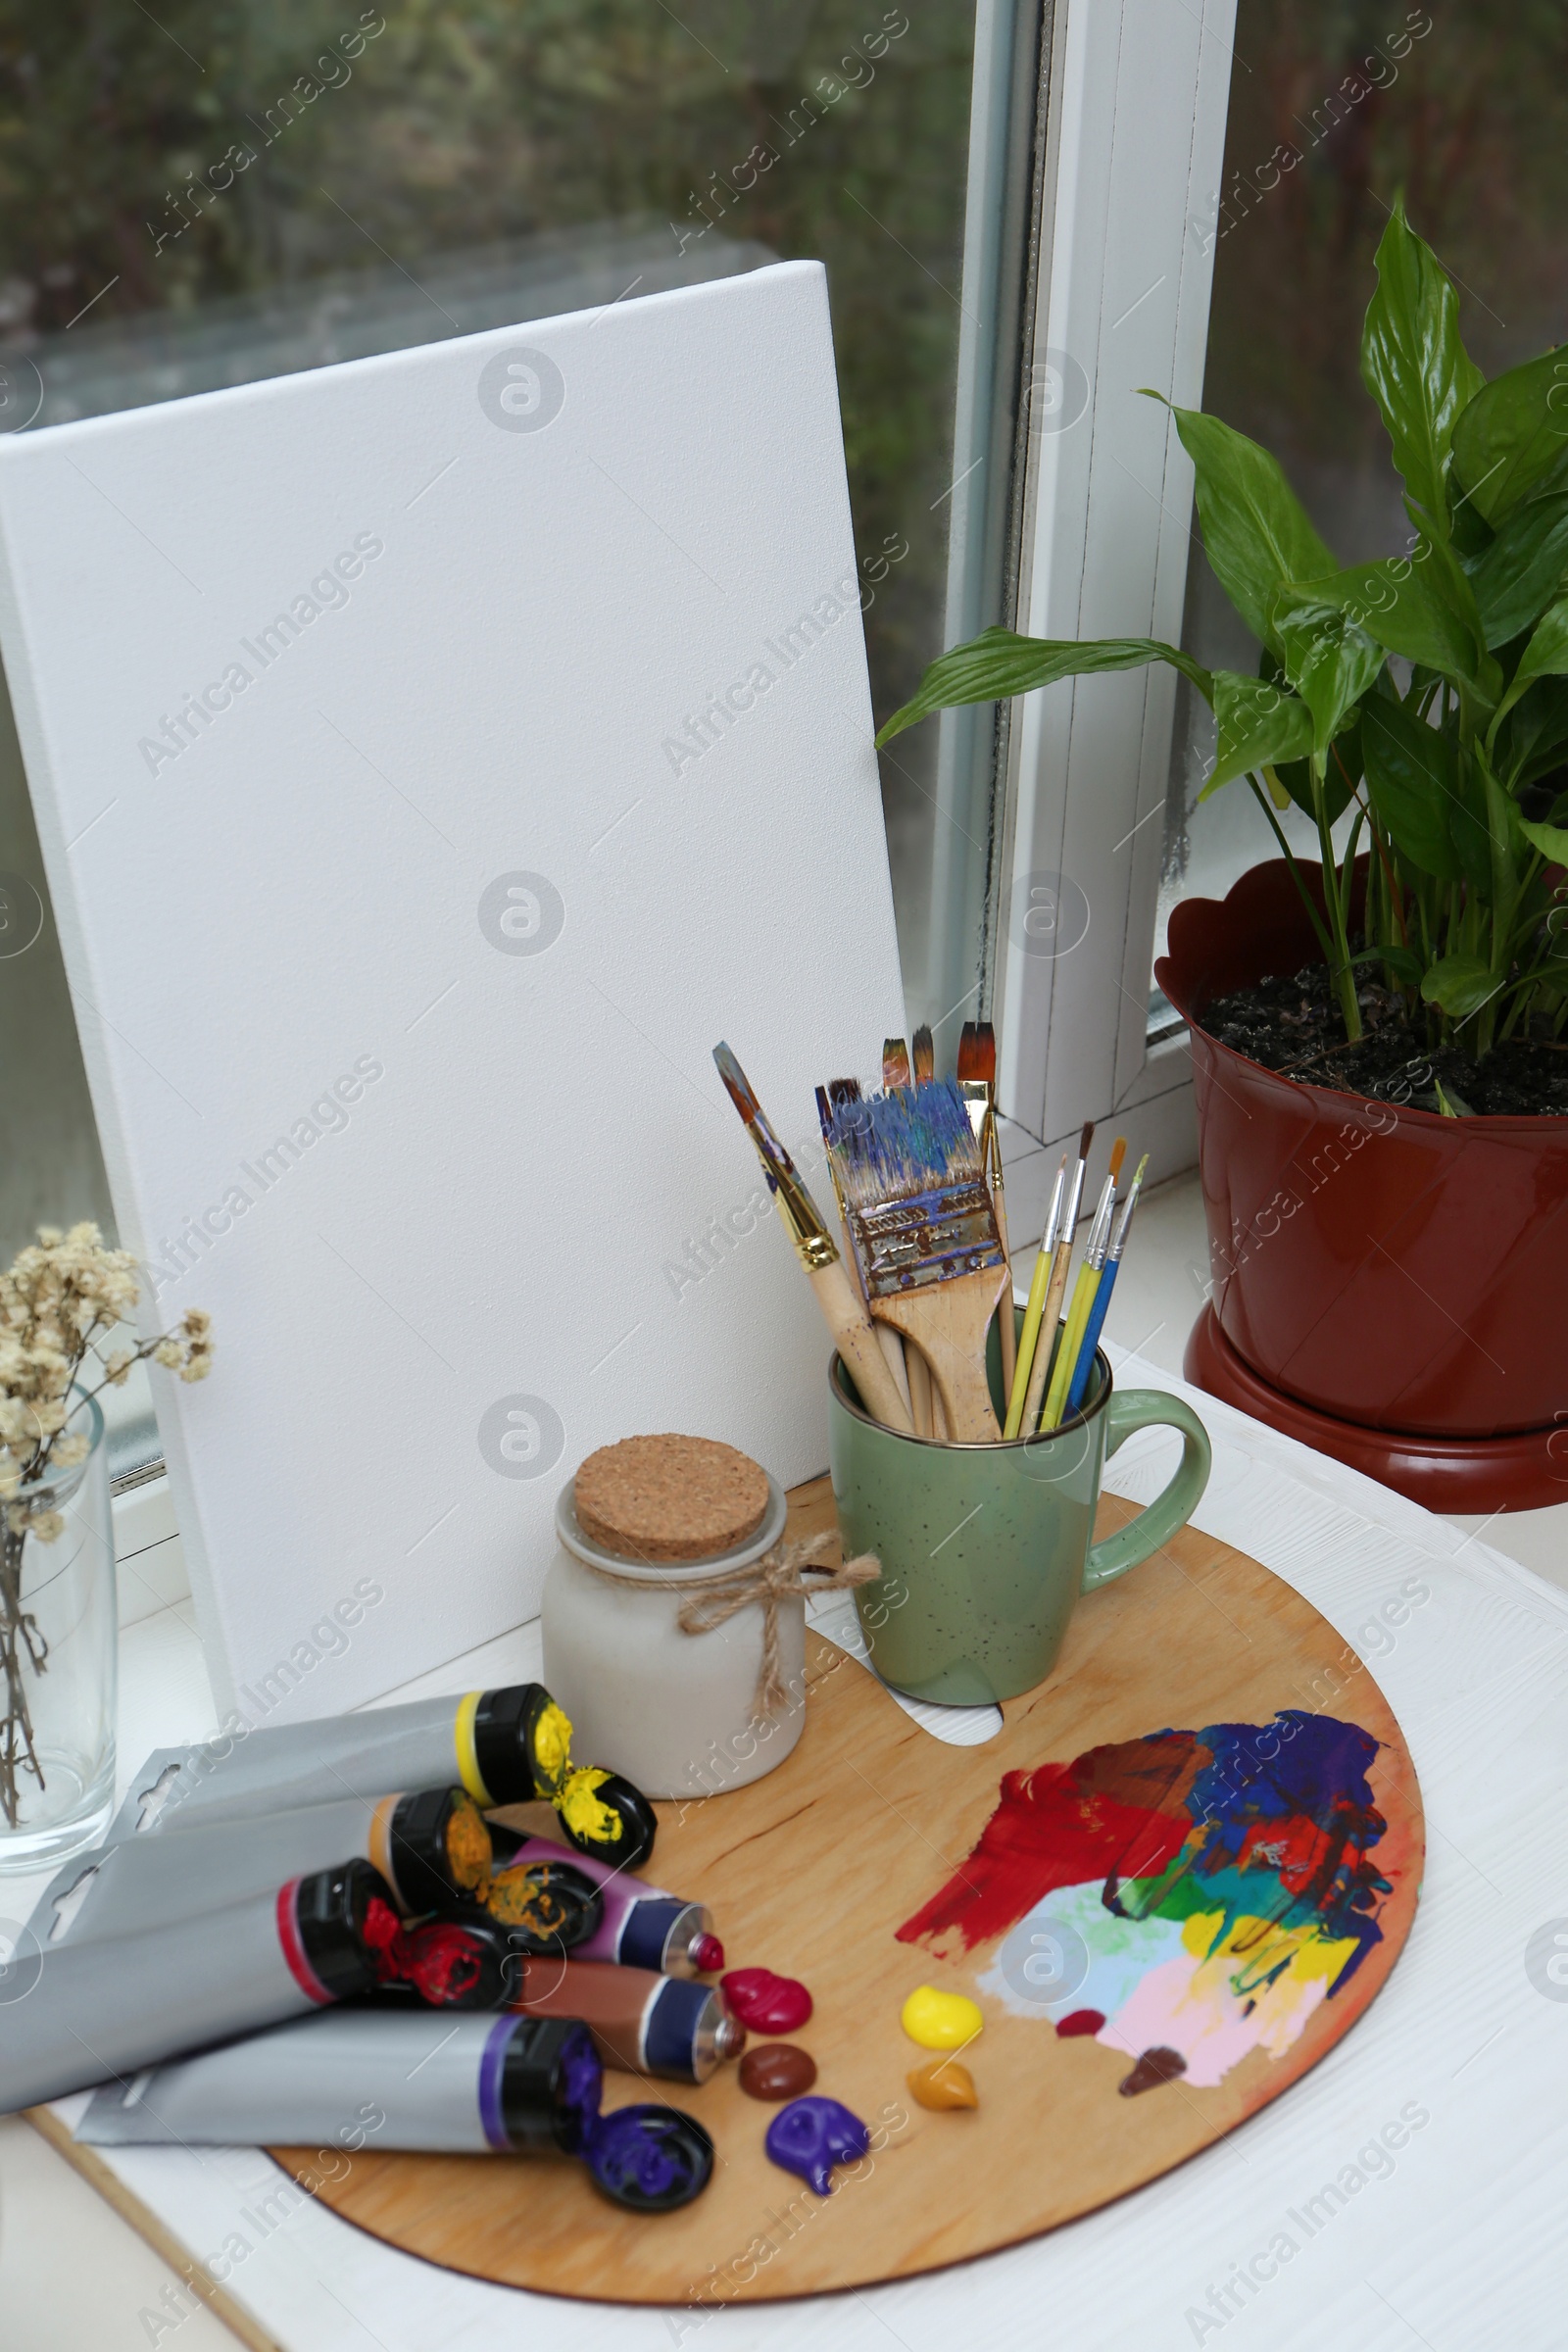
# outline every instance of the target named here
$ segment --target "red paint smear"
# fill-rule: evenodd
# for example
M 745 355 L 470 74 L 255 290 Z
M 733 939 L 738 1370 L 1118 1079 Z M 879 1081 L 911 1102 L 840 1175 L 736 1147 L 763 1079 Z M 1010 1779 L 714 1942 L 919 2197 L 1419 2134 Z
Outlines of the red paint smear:
M 1057 2036 L 1062 2038 L 1092 2035 L 1098 2034 L 1105 2022 L 1102 2013 L 1091 2008 L 1074 2012 L 1057 2023 L 1055 2029 Z
M 963 1950 L 1004 1933 L 1052 1890 L 1114 1875 L 1118 1880 L 1158 1875 L 1180 1854 L 1193 1823 L 1184 1799 L 1196 1777 L 1212 1758 L 1191 1732 L 1165 1732 L 1149 1739 L 1095 1747 L 1067 1764 L 1047 1764 L 1030 1773 L 1008 1773 L 1002 1781 L 1000 1802 L 964 1864 L 927 1904 L 896 1931 L 899 1941 L 916 1942 L 955 1933 Z
M 472 1990 L 479 1978 L 484 1947 L 462 1928 L 441 1922 L 409 1933 L 386 1904 L 373 1897 L 368 1907 L 363 1937 L 373 1955 L 378 1977 L 381 1983 L 407 1982 L 429 2005 L 447 2006 Z

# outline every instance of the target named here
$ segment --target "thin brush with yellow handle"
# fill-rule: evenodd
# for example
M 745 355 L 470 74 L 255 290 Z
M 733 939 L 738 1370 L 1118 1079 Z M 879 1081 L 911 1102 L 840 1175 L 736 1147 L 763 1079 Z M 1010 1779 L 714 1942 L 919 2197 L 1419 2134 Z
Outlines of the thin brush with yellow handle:
M 1058 1339 L 1058 1320 L 1061 1313 L 1084 1187 L 1088 1154 L 1094 1131 L 1094 1121 L 1087 1121 L 1081 1132 L 1078 1159 L 1071 1178 L 1067 1200 L 1053 1255 L 1040 1335 L 1036 1345 L 1020 1424 L 1020 1434 L 1029 1437 L 1036 1430 L 1054 1357 L 1054 1351 Z
M 1054 1182 L 1047 1221 L 1037 1254 L 1014 1369 L 1004 1431 L 1004 1441 L 1011 1441 L 1020 1434 L 1031 1368 L 1040 1334 L 1054 1254 L 1066 1191 L 1068 1156 L 1063 1154 Z
M 1054 1365 L 1039 1426 L 1042 1432 L 1057 1428 L 1102 1272 L 1115 1196 L 1114 1179 L 1107 1175 L 1095 1214 Z
M 996 1041 L 994 1025 L 990 1021 L 964 1023 L 958 1048 L 956 1077 L 988 1169 L 988 1179 L 1004 1257 L 1010 1278 L 999 1311 L 998 1321 L 1003 1397 L 1010 1402 L 1016 1359 L 1015 1321 L 1011 1280 L 1011 1264 L 996 1102 Z
M 821 1215 L 788 1152 L 767 1122 L 739 1062 L 722 1041 L 712 1052 L 719 1074 L 757 1151 L 783 1226 L 802 1262 L 839 1352 L 869 1411 L 886 1425 L 905 1434 L 913 1434 L 910 1414 L 900 1396 L 869 1320 Z

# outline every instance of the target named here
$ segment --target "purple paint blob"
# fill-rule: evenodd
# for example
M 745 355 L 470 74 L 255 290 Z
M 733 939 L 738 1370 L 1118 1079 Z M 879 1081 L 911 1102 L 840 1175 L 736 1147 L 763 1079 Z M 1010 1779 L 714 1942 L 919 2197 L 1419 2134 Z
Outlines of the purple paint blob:
M 839 2101 L 822 2095 L 807 2095 L 793 2101 L 774 2118 L 765 2135 L 764 2149 L 771 2162 L 804 2178 L 816 2194 L 824 2197 L 831 2193 L 831 2175 L 834 2165 L 858 2160 L 869 2151 L 869 2133 L 865 2125 Z
M 708 2183 L 713 2164 L 713 2143 L 703 2126 L 686 2113 L 659 2105 L 637 2104 L 615 2110 L 592 2123 L 583 2152 L 594 2180 L 614 2203 L 644 2212 L 668 2211 L 692 2201 Z

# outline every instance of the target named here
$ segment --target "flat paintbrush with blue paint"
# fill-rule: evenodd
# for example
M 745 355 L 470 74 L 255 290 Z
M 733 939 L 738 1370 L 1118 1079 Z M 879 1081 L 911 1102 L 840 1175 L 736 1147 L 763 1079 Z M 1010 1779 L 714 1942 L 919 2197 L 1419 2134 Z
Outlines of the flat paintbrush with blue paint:
M 985 1359 L 987 1330 L 1008 1278 L 979 1145 L 956 1082 L 946 1079 L 841 1105 L 833 1119 L 828 1145 L 844 1204 L 848 1232 L 870 1314 L 913 1342 L 925 1357 L 944 1407 L 950 1441 L 994 1443 L 1001 1435 L 990 1397 Z

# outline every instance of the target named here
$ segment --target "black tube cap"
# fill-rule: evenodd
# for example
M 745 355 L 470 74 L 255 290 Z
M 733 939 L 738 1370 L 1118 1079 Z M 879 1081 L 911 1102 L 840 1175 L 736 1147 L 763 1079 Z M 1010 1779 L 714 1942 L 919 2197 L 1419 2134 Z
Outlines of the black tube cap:
M 507 2044 L 502 2064 L 499 2104 L 502 2124 L 513 2148 L 521 2153 L 556 2151 L 578 2155 L 599 2115 L 603 2067 L 587 2028 L 573 2019 L 519 2017 Z
M 390 1827 L 391 1865 L 404 1911 L 418 1915 L 469 1896 L 487 1875 L 492 1850 L 488 1828 L 472 1799 L 463 1789 L 439 1788 L 403 1794 L 393 1811 Z
M 295 1900 L 295 1922 L 301 1947 L 319 1984 L 336 1999 L 349 1999 L 369 1991 L 379 1980 L 376 1956 L 365 1939 L 366 1920 L 372 1900 L 394 1909 L 393 1893 L 381 1874 L 366 1859 L 359 1859 L 306 1876 L 299 1881 Z
M 557 1806 L 558 1819 L 566 1840 L 582 1853 L 610 1867 L 636 1870 L 652 1856 L 659 1825 L 651 1801 L 621 1775 L 590 1768 L 569 1774 Z M 589 1785 L 584 1792 L 592 1801 L 583 1804 L 572 1800 L 583 1784 Z

